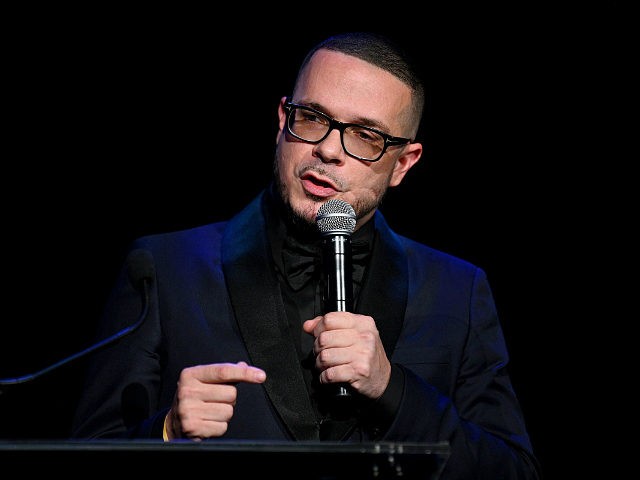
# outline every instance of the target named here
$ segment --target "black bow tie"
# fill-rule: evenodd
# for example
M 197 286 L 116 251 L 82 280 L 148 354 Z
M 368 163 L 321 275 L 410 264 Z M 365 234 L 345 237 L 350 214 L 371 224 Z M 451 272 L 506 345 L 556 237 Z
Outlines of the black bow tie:
M 322 267 L 322 244 L 320 240 L 312 243 L 302 243 L 293 237 L 287 236 L 283 244 L 282 252 L 282 256 L 284 267 L 284 274 L 289 284 L 294 291 L 298 291 L 304 287 L 307 283 L 320 274 Z M 363 241 L 351 241 L 353 273 L 354 281 L 360 283 L 364 269 L 370 250 L 369 242 Z

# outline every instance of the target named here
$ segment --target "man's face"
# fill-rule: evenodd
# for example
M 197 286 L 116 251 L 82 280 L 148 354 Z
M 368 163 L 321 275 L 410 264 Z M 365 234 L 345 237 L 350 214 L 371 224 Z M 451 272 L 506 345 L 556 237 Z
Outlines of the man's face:
M 321 204 L 331 198 L 338 198 L 352 205 L 358 217 L 358 226 L 370 218 L 380 203 L 388 187 L 398 185 L 408 170 L 419 159 L 423 147 L 417 143 L 389 148 L 379 161 L 373 162 L 362 161 L 347 155 L 342 146 L 339 131 L 334 129 L 321 143 L 313 144 L 297 139 L 286 132 L 286 112 L 283 98 L 279 107 L 279 127 L 275 162 L 276 180 L 283 199 L 297 215 L 314 225 L 317 212 Z M 294 103 L 312 107 L 339 121 L 372 126 L 383 132 L 393 136 L 408 137 L 411 93 L 409 87 L 388 72 L 357 58 L 333 51 L 318 50 L 298 80 L 291 99 Z

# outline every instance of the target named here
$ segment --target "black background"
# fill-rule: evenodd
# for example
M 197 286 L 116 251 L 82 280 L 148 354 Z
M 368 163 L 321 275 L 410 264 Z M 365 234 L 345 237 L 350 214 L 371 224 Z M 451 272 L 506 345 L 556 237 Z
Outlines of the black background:
M 535 450 L 552 479 L 571 427 L 582 378 L 579 332 L 595 301 L 590 275 L 600 261 L 590 256 L 590 236 L 606 219 L 593 217 L 601 207 L 599 166 L 586 158 L 606 145 L 614 106 L 620 29 L 614 3 L 560 8 L 556 4 L 429 7 L 421 14 L 397 4 L 391 13 L 378 9 L 374 19 L 332 22 L 289 10 L 271 12 L 276 21 L 252 22 L 244 18 L 197 11 L 89 12 L 42 12 L 15 15 L 3 57 L 3 206 L 4 283 L 0 378 L 11 378 L 36 371 L 89 346 L 97 317 L 129 244 L 136 236 L 229 218 L 260 191 L 270 173 L 276 130 L 276 110 L 279 97 L 290 93 L 297 68 L 306 50 L 330 33 L 371 28 L 403 41 L 418 59 L 427 81 L 427 106 L 420 136 L 426 150 L 422 159 L 381 208 L 394 230 L 484 267 L 491 281 L 510 351 L 512 379 L 524 409 Z M 3 387 L 0 399 L 0 438 L 65 438 L 78 392 L 82 360 L 26 384 Z M 253 17 L 268 15 L 248 9 Z

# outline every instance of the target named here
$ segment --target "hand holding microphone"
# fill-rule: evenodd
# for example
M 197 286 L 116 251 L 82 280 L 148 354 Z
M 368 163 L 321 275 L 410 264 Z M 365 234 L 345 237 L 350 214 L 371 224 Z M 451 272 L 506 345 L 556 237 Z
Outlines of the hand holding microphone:
M 355 313 L 337 314 L 332 312 L 353 312 L 352 258 L 351 237 L 356 225 L 356 213 L 349 203 L 334 198 L 321 206 L 316 217 L 318 229 L 323 238 L 323 268 L 324 284 L 323 297 L 324 315 L 303 323 L 303 329 L 317 338 L 322 335 L 331 339 L 316 343 L 316 366 L 321 370 L 322 383 L 331 382 L 327 377 L 326 369 L 332 369 L 332 376 L 339 368 L 340 374 L 348 376 L 351 386 L 347 383 L 331 384 L 336 387 L 334 398 L 338 403 L 351 399 L 353 387 L 362 395 L 375 399 L 382 395 L 389 381 L 391 366 L 381 341 L 375 321 L 372 317 Z M 336 350 L 330 355 L 320 355 L 325 350 Z

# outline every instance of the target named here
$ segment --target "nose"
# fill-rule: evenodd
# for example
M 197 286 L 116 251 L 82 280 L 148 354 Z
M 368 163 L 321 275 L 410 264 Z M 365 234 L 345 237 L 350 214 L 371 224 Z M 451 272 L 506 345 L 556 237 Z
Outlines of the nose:
M 336 127 L 329 132 L 327 137 L 322 141 L 315 145 L 313 151 L 315 156 L 319 157 L 324 163 L 333 162 L 340 163 L 344 162 L 347 155 L 342 146 L 341 139 L 341 133 Z

